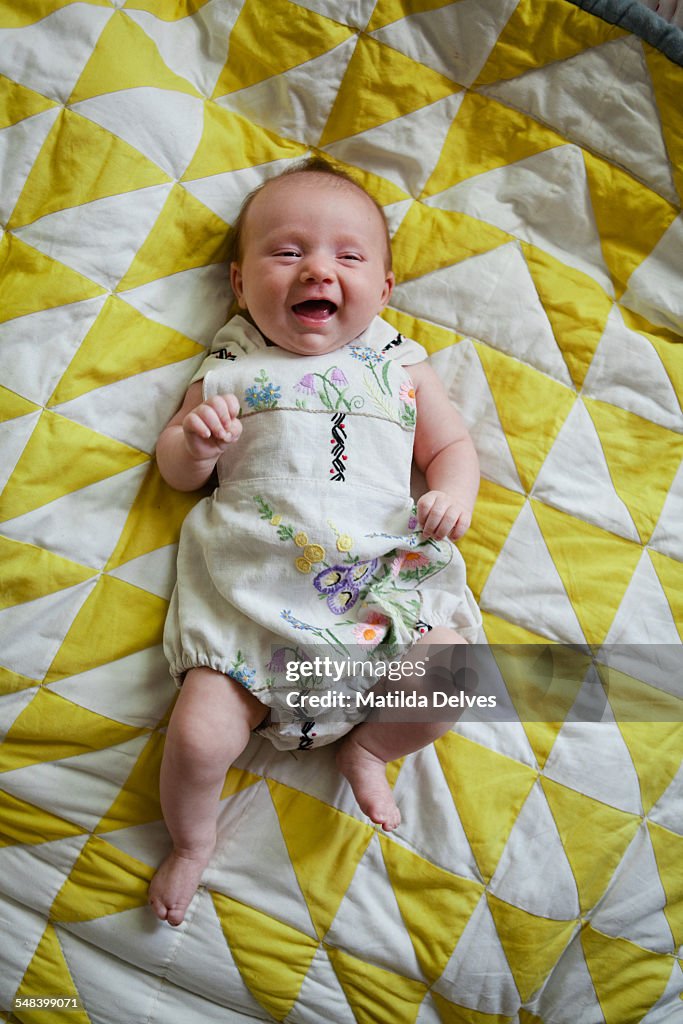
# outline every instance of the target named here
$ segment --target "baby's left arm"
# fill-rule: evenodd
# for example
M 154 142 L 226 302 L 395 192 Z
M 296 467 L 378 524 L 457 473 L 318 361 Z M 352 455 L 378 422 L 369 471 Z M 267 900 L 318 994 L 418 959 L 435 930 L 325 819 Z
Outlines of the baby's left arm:
M 429 490 L 419 499 L 417 506 L 418 520 L 426 537 L 460 539 L 469 527 L 479 486 L 479 465 L 476 451 L 464 421 L 452 404 L 437 374 L 426 361 L 406 367 L 414 384 L 417 409 L 414 456 L 418 468 L 424 473 Z

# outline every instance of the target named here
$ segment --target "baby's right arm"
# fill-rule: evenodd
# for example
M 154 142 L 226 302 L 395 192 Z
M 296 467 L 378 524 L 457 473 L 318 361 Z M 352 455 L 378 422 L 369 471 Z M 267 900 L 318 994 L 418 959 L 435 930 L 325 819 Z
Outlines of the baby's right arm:
M 157 463 L 163 477 L 173 488 L 183 491 L 197 490 L 208 481 L 218 460 L 228 445 L 238 439 L 242 430 L 242 425 L 238 418 L 239 404 L 235 395 L 217 395 L 203 402 L 202 381 L 196 381 L 189 387 L 182 406 L 161 433 L 156 448 Z

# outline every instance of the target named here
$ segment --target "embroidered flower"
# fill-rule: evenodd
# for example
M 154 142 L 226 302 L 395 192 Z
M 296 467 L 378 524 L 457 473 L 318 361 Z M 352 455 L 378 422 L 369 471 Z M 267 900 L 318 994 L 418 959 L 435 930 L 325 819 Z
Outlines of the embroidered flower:
M 284 672 L 287 666 L 287 662 L 288 648 L 283 647 L 277 649 L 273 654 L 270 661 L 266 666 L 269 671 L 280 673 Z
M 306 623 L 301 620 L 296 618 L 289 609 L 283 609 L 280 613 L 282 618 L 296 629 L 301 630 L 307 630 L 311 627 Z
M 314 586 L 320 593 L 328 596 L 327 602 L 328 606 L 333 613 L 338 615 L 353 607 L 360 595 L 361 584 L 377 570 L 379 562 L 376 558 L 349 565 L 336 565 L 323 570 L 317 574 L 313 581 Z
M 417 517 L 415 514 L 411 514 L 408 520 L 408 529 L 412 531 L 418 528 L 419 522 Z
M 281 388 L 268 380 L 266 371 L 262 369 L 258 376 L 254 378 L 255 383 L 245 390 L 245 400 L 250 407 L 256 411 L 267 409 L 275 408 L 281 397 Z
M 430 565 L 430 559 L 423 554 L 415 551 L 402 551 L 393 561 L 391 567 L 391 575 L 394 577 L 398 576 L 401 571 L 420 569 Z
M 411 381 L 406 381 L 401 384 L 399 391 L 399 400 L 407 403 L 415 406 L 416 400 L 415 388 Z
M 349 346 L 349 352 L 352 357 L 360 361 L 366 365 L 372 367 L 377 365 L 383 361 L 382 355 L 371 348 L 364 346 Z
M 354 637 L 359 644 L 365 646 L 375 646 L 385 637 L 389 624 L 389 620 L 384 616 L 375 612 L 370 612 L 365 621 L 357 623 L 354 627 L 353 631 Z
M 334 367 L 331 373 L 330 378 L 331 382 L 335 384 L 340 386 L 344 386 L 349 383 L 347 378 L 343 371 L 339 367 Z
M 355 605 L 360 595 L 359 588 L 351 583 L 347 583 L 346 585 L 342 585 L 338 590 L 330 595 L 327 600 L 327 604 L 329 608 L 334 614 L 339 615 L 343 614 Z
M 295 384 L 295 389 L 304 393 L 311 394 L 316 394 L 316 387 L 314 375 L 312 373 L 308 373 Z

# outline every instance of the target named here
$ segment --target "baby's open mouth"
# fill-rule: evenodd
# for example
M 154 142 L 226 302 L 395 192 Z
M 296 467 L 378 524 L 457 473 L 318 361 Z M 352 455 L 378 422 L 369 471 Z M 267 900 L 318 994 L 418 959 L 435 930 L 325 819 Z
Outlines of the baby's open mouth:
M 337 308 L 336 304 L 328 300 L 320 299 L 311 299 L 296 304 L 292 307 L 294 314 L 313 320 L 326 320 L 336 312 Z

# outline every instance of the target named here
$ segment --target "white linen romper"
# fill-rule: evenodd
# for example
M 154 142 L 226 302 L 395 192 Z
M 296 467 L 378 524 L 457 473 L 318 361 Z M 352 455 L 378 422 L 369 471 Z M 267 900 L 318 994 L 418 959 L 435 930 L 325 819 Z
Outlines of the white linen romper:
M 234 392 L 240 403 L 243 432 L 218 460 L 218 485 L 212 496 L 199 501 L 183 523 L 178 554 L 178 576 L 165 627 L 164 644 L 172 675 L 180 685 L 187 670 L 204 665 L 235 679 L 272 710 L 262 730 L 279 749 L 306 748 L 335 740 L 369 712 L 333 708 L 314 717 L 286 701 L 295 685 L 308 691 L 325 680 L 286 681 L 288 663 L 328 655 L 343 665 L 364 658 L 399 658 L 434 625 L 448 625 L 472 643 L 478 636 L 482 618 L 467 584 L 463 559 L 450 541 L 424 540 L 418 526 L 410 486 L 415 416 L 414 392 L 405 366 L 426 359 L 427 352 L 378 317 L 352 344 L 320 356 L 302 356 L 271 345 L 247 319 L 237 315 L 215 336 L 211 353 L 193 379 L 203 379 L 204 398 Z M 339 684 L 354 693 L 374 685 L 372 677 L 351 675 Z

